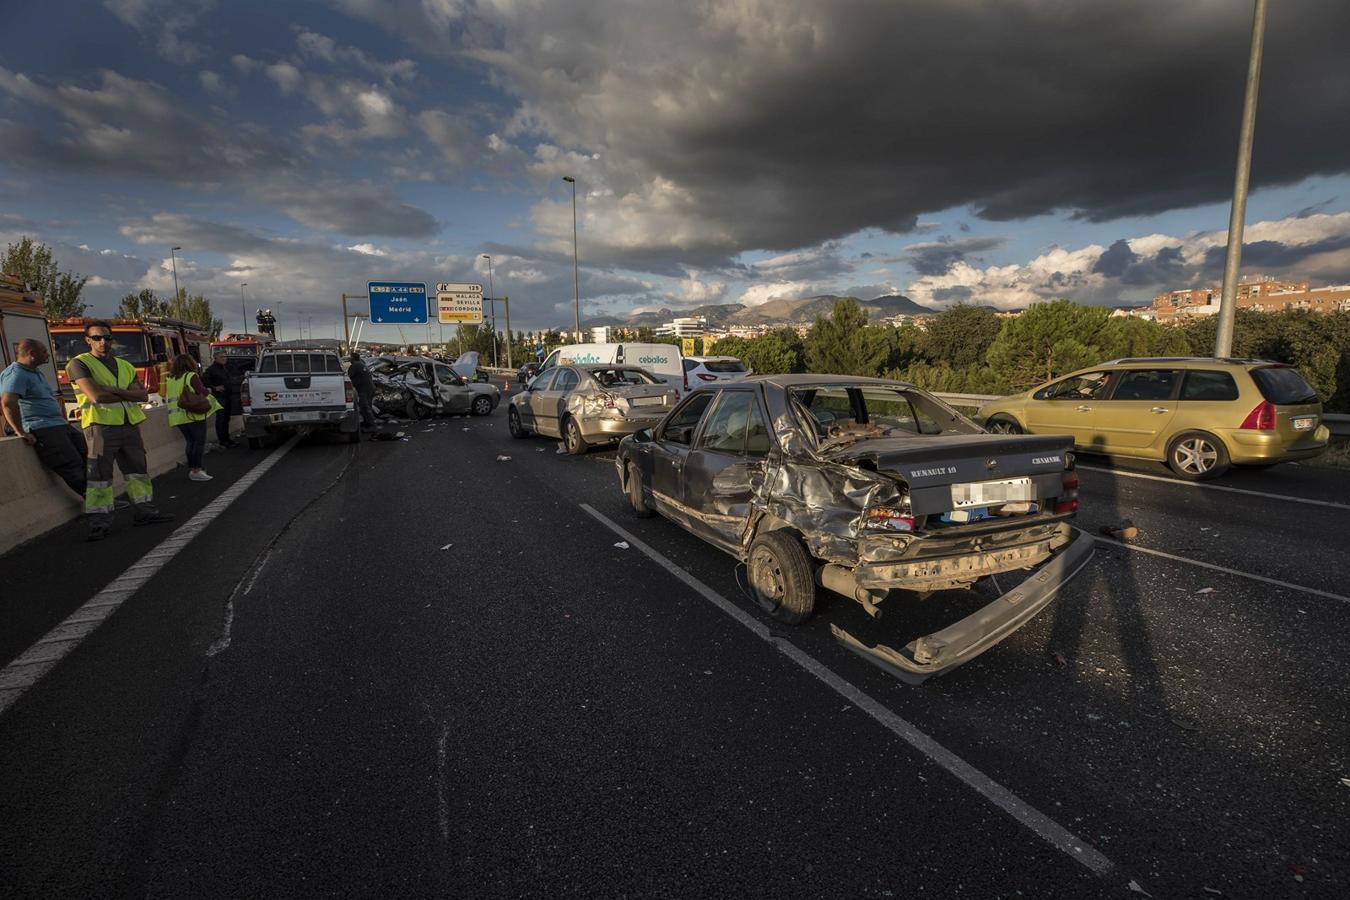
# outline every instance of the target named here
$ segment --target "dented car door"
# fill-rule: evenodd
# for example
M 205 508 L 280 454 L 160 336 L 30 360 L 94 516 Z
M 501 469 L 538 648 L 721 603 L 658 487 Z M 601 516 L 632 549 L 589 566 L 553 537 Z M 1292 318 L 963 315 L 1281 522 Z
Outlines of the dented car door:
M 770 440 L 766 417 L 755 389 L 725 389 L 708 413 L 694 448 L 688 453 L 684 466 L 682 502 L 687 509 L 690 528 L 697 534 L 727 550 L 736 551 L 740 546 L 751 515 L 753 497 L 764 483 Z

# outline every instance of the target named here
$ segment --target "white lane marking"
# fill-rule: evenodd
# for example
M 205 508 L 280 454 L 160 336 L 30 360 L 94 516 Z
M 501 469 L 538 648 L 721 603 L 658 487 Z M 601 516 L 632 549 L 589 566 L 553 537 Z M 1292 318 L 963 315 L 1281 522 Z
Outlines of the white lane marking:
M 447 747 L 449 728 L 449 722 L 444 722 L 442 726 L 437 745 L 437 800 L 438 822 L 443 841 L 449 842 L 449 815 L 446 780 L 447 758 Z
M 1099 876 L 1104 876 L 1114 869 L 1114 864 L 1100 852 L 990 778 L 867 694 L 791 643 L 774 637 L 767 626 L 676 565 L 660 553 L 584 502 L 580 507 L 674 576 L 823 683 L 866 713 L 881 725 L 1048 843 Z
M 1125 549 L 1260 582 L 1286 589 L 1314 595 L 1350 604 L 1350 597 L 1346 596 L 1222 566 L 1123 542 L 1101 537 L 1095 537 L 1099 544 Z
M 31 647 L 0 671 L 0 715 L 72 650 L 82 641 L 54 644 L 50 640 L 78 626 L 85 636 L 94 631 L 161 568 L 293 448 L 300 438 L 298 434 L 256 465 L 161 543 L 125 571 Z
M 1350 510 L 1350 503 L 1320 500 L 1232 487 L 1204 482 L 1195 482 L 1155 475 L 1125 471 L 1116 469 L 1085 465 L 1080 462 L 1076 468 L 1110 474 L 1121 477 L 1142 479 L 1163 482 L 1169 485 L 1220 491 L 1338 509 Z

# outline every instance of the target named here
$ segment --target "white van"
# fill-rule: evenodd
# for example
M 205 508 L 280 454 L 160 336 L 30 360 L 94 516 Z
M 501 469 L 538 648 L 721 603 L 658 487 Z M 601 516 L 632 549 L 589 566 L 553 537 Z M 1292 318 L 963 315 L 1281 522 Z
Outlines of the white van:
M 554 350 L 544 361 L 539 370 L 540 374 L 554 366 L 562 364 L 614 364 L 635 365 L 646 369 L 683 395 L 689 390 L 680 347 L 672 344 L 632 343 L 589 343 L 563 346 Z

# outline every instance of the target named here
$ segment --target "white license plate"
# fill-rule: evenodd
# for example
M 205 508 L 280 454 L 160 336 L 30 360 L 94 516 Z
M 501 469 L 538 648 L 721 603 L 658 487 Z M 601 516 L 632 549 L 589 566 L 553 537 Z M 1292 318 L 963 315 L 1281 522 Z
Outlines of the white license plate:
M 1296 417 L 1292 419 L 1293 428 L 1297 431 L 1302 431 L 1311 430 L 1315 427 L 1317 419 L 1315 416 L 1304 416 L 1300 417 Z
M 638 397 L 630 401 L 633 406 L 654 406 L 663 405 L 664 401 L 664 397 Z
M 290 413 L 281 413 L 281 421 L 290 422 L 300 422 L 314 420 L 318 417 L 315 414 L 306 412 L 294 412 Z
M 952 486 L 953 503 L 956 508 L 972 507 L 1033 500 L 1033 486 L 1029 477 L 972 483 L 956 484 Z

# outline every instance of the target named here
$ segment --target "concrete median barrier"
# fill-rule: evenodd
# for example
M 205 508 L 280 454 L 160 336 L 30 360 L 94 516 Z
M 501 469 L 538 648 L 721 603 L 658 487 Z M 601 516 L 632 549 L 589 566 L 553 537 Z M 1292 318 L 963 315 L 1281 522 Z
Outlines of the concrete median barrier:
M 80 515 L 83 509 L 83 498 L 77 498 L 58 477 L 41 465 L 34 450 L 17 437 L 0 438 L 0 555 Z M 152 478 L 170 470 L 184 461 L 184 443 L 181 435 L 167 423 L 167 409 L 160 407 L 147 410 L 147 420 L 140 426 L 147 453 L 148 469 Z M 123 493 L 123 481 L 120 471 L 115 476 L 115 490 L 119 496 Z M 233 417 L 231 432 L 241 430 L 240 417 Z

